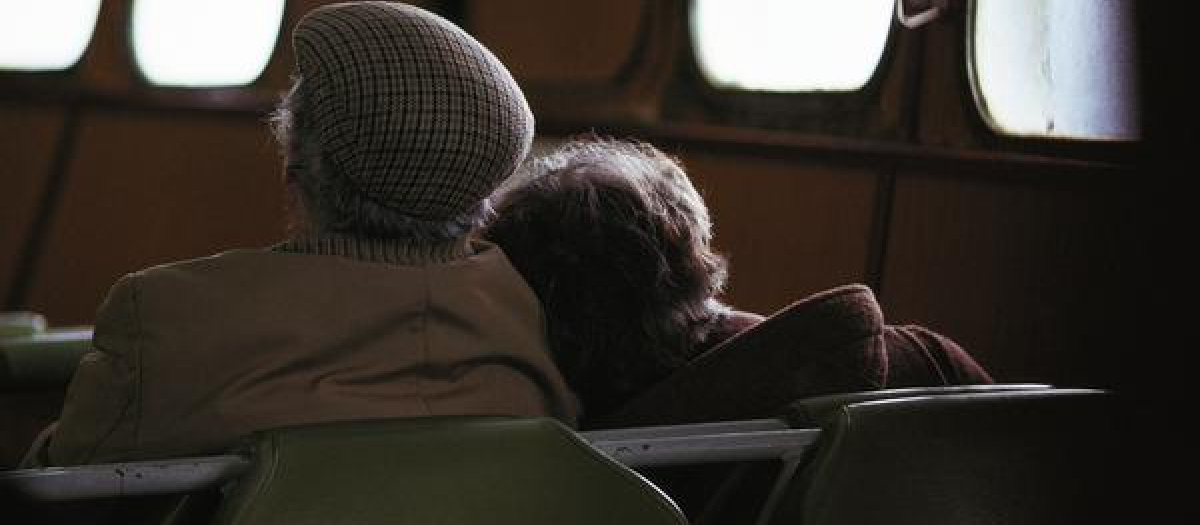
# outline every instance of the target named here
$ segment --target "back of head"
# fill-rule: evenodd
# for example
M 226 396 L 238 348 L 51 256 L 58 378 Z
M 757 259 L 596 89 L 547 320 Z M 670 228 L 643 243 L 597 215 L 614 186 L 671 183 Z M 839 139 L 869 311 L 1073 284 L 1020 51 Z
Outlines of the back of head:
M 298 83 L 293 92 L 295 139 L 324 170 L 321 192 L 335 195 L 318 195 L 335 216 L 326 218 L 330 230 L 372 229 L 354 216 L 358 207 L 371 208 L 375 215 L 392 213 L 417 222 L 441 223 L 476 214 L 487 196 L 514 171 L 529 150 L 534 130 L 534 118 L 518 85 L 497 58 L 471 36 L 443 18 L 413 6 L 391 2 L 348 2 L 319 7 L 303 17 L 294 30 Z
M 573 141 L 531 164 L 520 181 L 497 196 L 496 216 L 486 227 L 483 234 L 501 246 L 546 306 L 551 347 L 564 373 L 591 413 L 601 412 L 661 378 L 690 358 L 692 346 L 706 334 L 720 306 L 713 298 L 723 289 L 726 261 L 710 249 L 711 223 L 705 204 L 678 162 L 650 145 L 628 141 L 587 139 Z

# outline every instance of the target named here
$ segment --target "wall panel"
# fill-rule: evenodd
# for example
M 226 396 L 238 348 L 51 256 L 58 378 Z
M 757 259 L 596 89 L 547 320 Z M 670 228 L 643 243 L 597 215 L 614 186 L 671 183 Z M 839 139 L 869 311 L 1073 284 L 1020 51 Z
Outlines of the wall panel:
M 95 309 L 111 284 L 123 274 L 153 264 L 204 255 L 224 248 L 270 244 L 282 234 L 282 188 L 279 163 L 267 128 L 258 118 L 134 112 L 96 112 L 82 118 L 79 145 L 68 172 L 59 212 L 50 226 L 30 292 L 28 306 L 47 315 L 55 323 L 91 323 Z
M 877 174 L 864 168 L 842 167 L 749 155 L 705 153 L 694 147 L 682 158 L 688 170 L 709 204 L 715 226 L 715 244 L 731 261 L 728 301 L 742 308 L 768 314 L 806 295 L 842 284 L 866 281 L 877 186 Z
M 920 322 L 957 339 L 1002 381 L 1048 381 L 1067 386 L 1114 386 L 1123 381 L 1118 354 L 1127 341 L 1125 328 L 1135 324 L 1133 297 L 1140 273 L 1134 266 L 1141 237 L 1135 199 L 1114 180 L 1106 177 L 1035 177 L 1010 181 L 966 176 L 929 176 L 919 173 L 905 173 L 897 181 L 883 277 L 883 301 L 891 322 Z
M 568 84 L 601 85 L 613 83 L 626 65 L 636 58 L 633 54 L 639 41 L 639 31 L 643 29 L 645 0 L 612 0 L 601 3 L 562 2 L 555 0 L 509 0 L 501 2 L 486 1 L 469 2 L 468 19 L 469 29 L 509 67 L 515 77 L 527 82 L 548 82 Z M 544 21 L 539 24 L 531 23 L 534 19 Z
M 541 123 L 589 123 L 628 120 L 643 122 L 657 119 L 662 89 L 675 67 L 675 51 L 682 35 L 679 5 L 674 1 L 650 0 L 615 0 L 607 2 L 564 2 L 556 0 L 514 0 L 508 1 L 474 0 L 463 3 L 463 25 L 507 65 L 519 83 Z
M 35 222 L 44 193 L 51 176 L 57 150 L 63 130 L 65 111 L 57 107 L 24 105 L 5 102 L 0 104 L 0 144 L 0 213 L 0 301 L 6 301 L 15 283 L 21 256 Z

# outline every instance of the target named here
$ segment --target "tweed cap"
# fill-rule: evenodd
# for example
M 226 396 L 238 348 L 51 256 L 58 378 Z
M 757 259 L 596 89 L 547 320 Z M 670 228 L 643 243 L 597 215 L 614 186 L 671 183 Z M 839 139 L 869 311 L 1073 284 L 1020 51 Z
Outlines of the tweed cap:
M 368 201 L 419 220 L 450 220 L 472 210 L 514 171 L 530 149 L 535 121 L 521 90 L 508 71 L 490 51 L 453 23 L 420 8 L 395 2 L 367 1 L 334 4 L 320 7 L 303 16 L 293 32 L 293 43 L 315 140 L 334 166 Z

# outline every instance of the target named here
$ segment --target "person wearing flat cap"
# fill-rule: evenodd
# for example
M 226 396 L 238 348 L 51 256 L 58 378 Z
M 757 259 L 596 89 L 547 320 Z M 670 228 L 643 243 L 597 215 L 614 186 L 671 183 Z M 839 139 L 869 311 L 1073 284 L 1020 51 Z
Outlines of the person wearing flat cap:
M 266 249 L 238 249 L 203 258 L 157 266 L 126 275 L 113 286 L 98 312 L 92 350 L 81 359 L 58 420 L 43 433 L 22 462 L 27 466 L 67 465 L 200 455 L 226 451 L 256 430 L 287 425 L 370 418 L 466 414 L 553 416 L 573 426 L 579 409 L 546 348 L 543 312 L 533 292 L 495 245 L 468 237 L 488 209 L 487 197 L 516 170 L 531 146 L 535 123 L 523 94 L 505 67 L 483 46 L 455 25 L 419 8 L 393 2 L 352 2 L 323 6 L 305 15 L 294 28 L 295 80 L 271 120 L 284 154 L 287 187 L 295 206 L 287 241 Z

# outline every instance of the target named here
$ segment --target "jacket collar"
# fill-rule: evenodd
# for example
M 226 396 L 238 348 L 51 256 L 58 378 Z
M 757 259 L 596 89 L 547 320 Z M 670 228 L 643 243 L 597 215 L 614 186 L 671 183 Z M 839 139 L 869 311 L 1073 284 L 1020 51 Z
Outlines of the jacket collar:
M 464 258 L 474 252 L 467 237 L 433 244 L 404 239 L 359 237 L 341 234 L 302 234 L 272 247 L 274 251 L 340 256 L 363 261 L 409 265 L 428 263 L 441 263 Z

